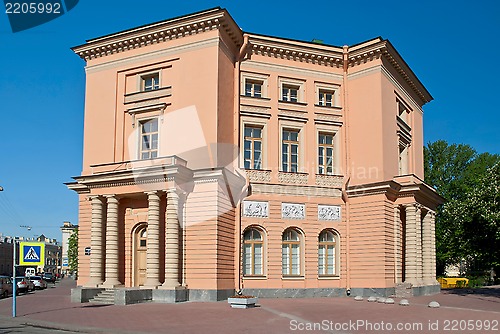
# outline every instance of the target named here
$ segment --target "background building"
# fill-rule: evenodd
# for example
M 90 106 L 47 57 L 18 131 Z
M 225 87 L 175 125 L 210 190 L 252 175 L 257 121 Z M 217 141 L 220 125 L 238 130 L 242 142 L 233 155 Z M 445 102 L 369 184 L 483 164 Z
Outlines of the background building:
M 221 300 L 239 290 L 260 296 L 327 296 L 352 294 L 425 294 L 440 291 L 435 276 L 434 210 L 442 200 L 423 180 L 423 105 L 433 99 L 388 40 L 377 38 L 351 46 L 340 47 L 242 32 L 226 10 L 217 8 L 93 39 L 73 49 L 87 64 L 83 171 L 68 187 L 80 193 L 79 216 L 79 273 L 77 299 L 84 300 L 104 288 L 137 287 L 141 294 L 127 288 L 124 293 L 158 301 Z
M 67 274 L 69 269 L 68 252 L 68 241 L 70 237 L 75 231 L 78 227 L 78 225 L 74 225 L 70 222 L 65 221 L 67 222 L 64 222 L 60 229 L 62 233 L 61 250 L 62 255 L 61 260 L 61 273 Z

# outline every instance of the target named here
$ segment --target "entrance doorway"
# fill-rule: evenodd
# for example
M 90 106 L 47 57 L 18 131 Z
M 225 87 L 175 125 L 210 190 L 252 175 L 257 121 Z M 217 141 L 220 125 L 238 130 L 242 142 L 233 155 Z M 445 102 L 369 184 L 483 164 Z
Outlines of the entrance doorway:
M 134 286 L 143 286 L 145 282 L 146 278 L 147 240 L 147 226 L 142 226 L 137 229 L 134 235 L 134 248 L 135 252 L 134 257 Z

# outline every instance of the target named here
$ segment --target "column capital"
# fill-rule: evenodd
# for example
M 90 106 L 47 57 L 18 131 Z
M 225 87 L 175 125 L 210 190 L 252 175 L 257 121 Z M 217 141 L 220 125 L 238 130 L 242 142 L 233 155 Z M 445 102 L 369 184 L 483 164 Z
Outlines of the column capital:
M 149 197 L 151 196 L 155 196 L 155 195 L 159 197 L 160 196 L 163 194 L 163 191 L 159 190 L 154 190 L 156 191 L 148 191 L 144 193 Z
M 113 202 L 115 203 L 119 202 L 119 198 L 117 198 L 115 194 L 109 194 L 104 196 L 107 200 L 108 204 L 109 202 Z
M 102 201 L 103 197 L 100 195 L 88 195 L 87 198 L 88 200 L 92 202 L 92 201 L 96 201 L 97 200 Z

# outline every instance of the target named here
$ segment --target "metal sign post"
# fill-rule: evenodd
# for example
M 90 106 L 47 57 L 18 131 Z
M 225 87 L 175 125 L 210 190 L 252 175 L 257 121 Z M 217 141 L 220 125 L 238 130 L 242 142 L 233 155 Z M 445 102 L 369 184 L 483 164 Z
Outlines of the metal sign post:
M 16 266 L 17 268 L 16 261 L 16 255 L 17 251 L 16 248 L 17 244 L 17 240 L 15 239 L 14 238 L 13 251 L 13 294 L 12 301 L 13 299 L 12 308 L 12 315 L 14 319 L 16 316 L 16 307 L 17 309 L 16 300 L 17 287 L 16 276 Z

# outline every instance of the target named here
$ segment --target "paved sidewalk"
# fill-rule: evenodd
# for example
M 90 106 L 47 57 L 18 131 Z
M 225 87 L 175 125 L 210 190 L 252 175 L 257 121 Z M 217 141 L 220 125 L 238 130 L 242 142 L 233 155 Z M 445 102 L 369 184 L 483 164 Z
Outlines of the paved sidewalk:
M 66 278 L 55 286 L 50 285 L 48 289 L 19 296 L 17 300 L 17 318 L 12 319 L 12 298 L 0 299 L 0 333 L 14 332 L 12 328 L 24 327 L 24 333 L 64 330 L 70 332 L 93 333 L 286 333 L 303 331 L 310 332 L 349 333 L 440 333 L 448 332 L 463 333 L 500 333 L 500 289 L 462 290 L 446 291 L 434 296 L 415 297 L 410 299 L 410 306 L 401 306 L 396 304 L 388 305 L 375 302 L 357 301 L 351 298 L 279 299 L 259 299 L 260 306 L 252 309 L 231 309 L 226 301 L 218 302 L 190 302 L 175 304 L 148 303 L 123 306 L 70 303 L 70 289 L 75 286 L 75 281 Z M 430 301 L 438 301 L 441 305 L 440 309 L 432 309 L 427 306 Z

